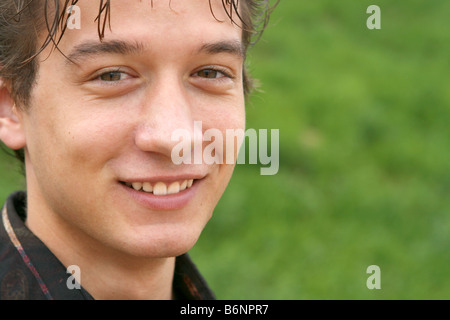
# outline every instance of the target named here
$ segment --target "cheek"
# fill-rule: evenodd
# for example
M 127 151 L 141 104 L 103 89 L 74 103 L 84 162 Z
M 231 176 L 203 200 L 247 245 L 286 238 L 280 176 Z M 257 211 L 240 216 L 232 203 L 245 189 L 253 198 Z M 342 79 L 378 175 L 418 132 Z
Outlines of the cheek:
M 210 120 L 206 127 L 207 130 L 213 129 L 218 133 L 220 133 L 220 137 L 222 141 L 222 149 L 220 151 L 223 164 L 228 164 L 227 170 L 234 170 L 228 165 L 234 164 L 237 158 L 238 153 L 245 131 L 245 107 L 242 101 L 242 104 L 238 105 L 234 108 L 230 108 L 227 110 L 222 110 L 215 115 L 213 119 Z
M 245 103 L 243 95 L 239 95 L 235 95 L 219 101 L 209 101 L 205 100 L 200 103 L 198 108 L 194 108 L 194 120 L 202 120 L 204 130 L 211 129 L 218 129 L 225 134 L 226 130 L 245 129 Z
M 123 120 L 111 114 L 97 114 L 83 115 L 67 112 L 53 112 L 51 117 L 47 117 L 40 115 L 33 118 L 33 121 L 29 127 L 27 146 L 32 162 L 38 161 L 45 164 L 54 164 L 51 171 L 68 176 L 72 173 L 77 175 L 90 173 L 89 169 L 99 169 L 110 159 L 115 156 L 120 148 L 120 144 L 124 142 L 127 138 L 125 133 L 127 127 Z
M 127 132 L 128 125 L 124 122 L 123 117 L 118 117 L 111 114 L 101 114 L 88 119 L 84 119 L 76 123 L 72 123 L 65 136 L 67 145 L 72 148 L 71 153 L 73 157 L 80 158 L 79 160 L 88 162 L 97 157 L 113 157 L 117 153 L 121 146 L 127 138 Z
M 206 147 L 210 149 L 204 149 L 204 158 L 211 154 L 210 150 L 215 146 L 222 149 L 218 151 L 217 159 L 221 159 L 218 165 L 218 174 L 219 178 L 216 180 L 217 202 L 225 189 L 232 175 L 235 165 L 242 140 L 245 134 L 245 108 L 243 103 L 236 107 L 223 112 L 219 112 L 206 124 L 206 131 L 211 130 L 218 135 L 213 139 L 220 138 L 222 143 L 217 144 L 208 141 Z

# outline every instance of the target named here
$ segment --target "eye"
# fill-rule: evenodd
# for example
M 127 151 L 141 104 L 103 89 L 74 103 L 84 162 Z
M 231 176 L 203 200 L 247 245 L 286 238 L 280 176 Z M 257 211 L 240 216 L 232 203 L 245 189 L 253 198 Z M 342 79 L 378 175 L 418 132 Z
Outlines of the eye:
M 194 77 L 197 77 L 207 79 L 213 79 L 228 78 L 232 78 L 228 73 L 226 70 L 219 69 L 213 68 L 206 68 L 199 71 L 194 74 Z
M 143 79 L 140 74 L 130 67 L 122 66 L 113 66 L 100 69 L 87 76 L 83 83 L 84 86 L 99 96 L 104 97 L 116 97 L 130 92 L 138 88 L 142 83 Z
M 214 79 L 225 76 L 223 73 L 217 70 L 209 69 L 204 69 L 206 70 L 202 70 L 196 73 L 196 75 L 203 78 Z
M 116 82 L 122 80 L 124 80 L 127 76 L 128 75 L 123 72 L 117 71 L 111 71 L 101 74 L 98 78 L 99 80 L 107 82 Z
M 227 93 L 231 89 L 238 85 L 239 85 L 239 78 L 236 77 L 236 72 L 234 69 L 220 65 L 205 65 L 193 71 L 190 77 L 190 83 L 201 90 L 212 93 L 218 94 Z

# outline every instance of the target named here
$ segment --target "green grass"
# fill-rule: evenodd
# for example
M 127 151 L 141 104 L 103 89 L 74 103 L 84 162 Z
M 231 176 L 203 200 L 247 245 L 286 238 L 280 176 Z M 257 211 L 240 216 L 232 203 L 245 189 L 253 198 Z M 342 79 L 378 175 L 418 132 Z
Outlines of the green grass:
M 282 0 L 263 39 L 250 53 L 250 67 L 254 76 L 261 80 L 263 92 L 255 93 L 247 107 L 247 128 L 280 129 L 280 170 L 276 176 L 260 176 L 258 165 L 238 165 L 230 184 L 191 255 L 220 299 L 450 299 L 450 128 L 450 79 L 448 18 L 450 4 L 447 0 L 375 1 L 334 0 L 304 1 Z M 0 195 L 2 201 L 9 192 L 21 186 L 10 159 L 2 155 L 0 163 L 1 177 Z M 375 3 L 381 7 L 382 30 L 366 29 L 366 7 Z M 374 264 L 381 267 L 381 290 L 370 290 L 366 288 L 367 267 Z
M 9 194 L 15 191 L 25 189 L 25 179 L 21 173 L 21 168 L 17 160 L 12 156 L 12 152 L 9 150 L 0 142 L 0 201 L 2 206 Z

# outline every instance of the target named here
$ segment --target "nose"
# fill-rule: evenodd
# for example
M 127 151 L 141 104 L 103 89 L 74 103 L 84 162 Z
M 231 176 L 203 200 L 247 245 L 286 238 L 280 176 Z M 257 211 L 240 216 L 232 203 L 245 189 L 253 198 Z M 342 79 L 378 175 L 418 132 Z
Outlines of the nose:
M 140 120 L 135 132 L 135 145 L 143 151 L 156 153 L 170 158 L 172 150 L 180 142 L 172 138 L 173 133 L 181 130 L 184 132 L 189 132 L 188 139 L 183 140 L 185 144 L 190 144 L 190 150 L 192 150 L 196 139 L 202 132 L 193 134 L 197 127 L 194 126 L 193 109 L 192 103 L 187 90 L 181 78 L 175 76 L 168 75 L 162 76 L 151 85 L 149 85 L 142 107 L 142 117 Z

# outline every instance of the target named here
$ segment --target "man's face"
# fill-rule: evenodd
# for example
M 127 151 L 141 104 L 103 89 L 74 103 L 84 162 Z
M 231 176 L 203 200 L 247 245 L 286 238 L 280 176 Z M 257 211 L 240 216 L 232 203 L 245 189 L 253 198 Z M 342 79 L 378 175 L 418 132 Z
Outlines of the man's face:
M 26 164 L 28 189 L 41 211 L 35 213 L 54 233 L 63 230 L 82 243 L 99 245 L 135 255 L 151 257 L 174 256 L 188 251 L 195 242 L 209 219 L 232 174 L 233 165 L 219 164 L 174 165 L 171 158 L 171 151 L 178 142 L 170 139 L 176 129 L 186 129 L 194 135 L 194 121 L 202 121 L 202 129 L 217 128 L 225 135 L 225 129 L 244 129 L 245 118 L 242 76 L 241 28 L 229 22 L 220 1 L 212 1 L 215 17 L 225 22 L 218 22 L 211 13 L 208 1 L 191 0 L 173 1 L 155 1 L 152 8 L 149 1 L 114 0 L 111 5 L 111 32 L 107 26 L 103 42 L 99 41 L 95 19 L 98 13 L 98 1 L 84 0 L 77 4 L 81 9 L 81 29 L 68 29 L 59 46 L 62 52 L 78 64 L 70 63 L 60 52 L 47 50 L 40 55 L 37 81 L 32 93 L 30 108 L 22 114 L 26 140 Z M 144 183 L 164 194 L 164 187 L 174 194 L 163 195 L 133 190 L 132 182 L 137 189 Z M 193 178 L 193 186 L 186 187 Z M 178 184 L 184 190 L 177 192 Z

